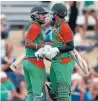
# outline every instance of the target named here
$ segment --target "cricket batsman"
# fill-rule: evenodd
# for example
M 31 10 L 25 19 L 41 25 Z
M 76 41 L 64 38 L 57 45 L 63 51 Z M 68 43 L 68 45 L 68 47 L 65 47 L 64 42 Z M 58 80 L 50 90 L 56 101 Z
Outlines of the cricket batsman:
M 54 50 L 56 54 L 57 53 L 56 57 L 53 58 L 51 68 L 50 75 L 51 85 L 53 89 L 57 94 L 58 98 L 57 97 L 57 101 L 71 101 L 71 77 L 73 69 L 75 65 L 75 61 L 72 59 L 71 55 L 70 55 L 66 52 L 71 51 L 74 49 L 73 37 L 73 33 L 71 29 L 64 19 L 67 14 L 67 8 L 61 3 L 58 3 L 54 4 L 52 8 L 54 21 L 55 21 L 55 25 L 54 26 L 57 31 L 61 34 L 64 40 L 64 44 L 58 35 L 54 32 L 52 33 L 52 37 L 53 47 L 55 47 L 52 51 Z
M 45 58 L 50 59 L 52 63 L 50 70 L 50 74 L 51 86 L 53 90 L 56 94 L 57 95 L 56 99 L 53 99 L 53 101 L 71 101 L 71 77 L 73 69 L 75 65 L 75 61 L 73 60 L 71 55 L 69 54 L 68 53 L 68 52 L 73 50 L 74 48 L 73 37 L 73 33 L 71 29 L 64 19 L 66 17 L 67 13 L 67 11 L 66 6 L 61 3 L 57 3 L 53 5 L 52 10 L 53 14 L 53 18 L 54 22 L 55 22 L 54 27 L 56 30 L 57 31 L 52 31 L 52 45 L 53 49 L 52 47 L 49 52 L 47 52 L 46 56 L 45 54 Z M 64 43 L 61 38 L 57 33 L 59 32 L 62 37 L 64 41 Z
M 46 12 L 47 13 L 45 9 L 44 8 L 40 6 L 35 6 L 37 7 L 32 8 L 31 13 L 32 23 L 29 28 L 27 34 L 25 41 L 25 48 L 26 54 L 25 59 L 23 63 L 24 75 L 25 75 L 26 85 L 28 93 L 28 95 L 26 101 L 41 101 L 42 97 L 42 89 L 45 82 L 46 78 L 45 66 L 42 58 L 38 58 L 40 59 L 38 61 L 36 57 L 35 56 L 35 52 L 40 48 L 44 46 L 43 42 L 44 38 L 44 34 L 42 30 L 41 25 L 44 24 L 45 16 Z

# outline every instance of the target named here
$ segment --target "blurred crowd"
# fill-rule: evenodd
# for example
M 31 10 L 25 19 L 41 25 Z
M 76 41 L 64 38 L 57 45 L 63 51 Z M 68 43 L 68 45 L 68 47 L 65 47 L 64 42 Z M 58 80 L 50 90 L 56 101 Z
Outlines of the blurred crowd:
M 1 88 L 0 86 L 1 101 L 21 101 L 25 101 L 27 94 L 26 86 L 23 73 L 22 68 L 20 68 L 15 72 L 14 72 L 9 68 L 12 63 L 16 60 L 16 56 L 13 56 L 12 54 L 14 46 L 10 44 L 8 39 L 9 39 L 11 29 L 9 24 L 7 23 L 6 18 L 7 16 L 4 14 L 2 14 L 0 20 L 0 28 L 1 32 L 0 37 L 1 38 L 0 42 L 1 46 L 0 48 L 1 52 L 0 56 L 1 58 L 0 77 L 1 82 L 0 83 Z M 85 24 L 83 25 L 77 25 L 76 23 L 77 17 L 80 12 L 78 10 L 79 4 L 82 2 L 70 1 L 68 2 L 64 2 L 66 5 L 68 9 L 68 16 L 69 18 L 68 23 L 70 26 L 73 32 L 74 36 L 74 41 L 75 47 L 80 53 L 83 57 L 84 57 L 86 53 L 89 53 L 96 49 L 98 50 L 98 13 L 96 13 L 96 10 L 94 5 L 94 1 L 84 2 L 84 8 L 82 12 L 85 18 Z M 97 59 L 97 64 L 93 67 L 91 67 L 88 63 L 88 66 L 91 70 L 89 74 L 85 76 L 78 66 L 76 65 L 73 71 L 72 78 L 72 101 L 98 101 L 98 57 Z M 89 35 L 87 35 L 88 27 L 88 17 L 89 15 L 93 17 L 94 18 L 96 23 L 95 24 L 93 27 L 94 27 L 94 35 L 89 37 Z M 46 29 L 47 40 L 51 40 L 51 33 Z M 26 28 L 23 28 L 23 40 L 21 40 L 22 45 L 24 45 L 24 36 Z M 46 24 L 47 22 L 50 19 L 46 19 Z M 88 41 L 89 39 L 90 41 L 90 42 Z M 94 44 L 93 42 L 94 40 Z M 92 58 L 93 60 L 93 57 Z
M 4 101 L 9 101 L 7 100 L 11 101 L 9 100 L 13 101 L 15 99 L 20 101 L 25 99 L 27 95 L 27 93 L 24 77 L 22 71 L 23 70 L 18 70 L 15 72 L 14 72 L 9 68 L 12 63 L 16 60 L 16 56 L 14 56 L 12 55 L 13 49 L 14 48 L 12 44 L 10 44 L 8 39 L 9 39 L 11 29 L 10 31 L 10 25 L 8 25 L 8 23 L 6 21 L 6 16 L 3 14 L 2 13 L 0 20 L 1 24 L 0 22 L 0 28 L 1 32 L 0 37 L 1 38 L 0 41 L 1 46 L 0 48 L 1 52 L 0 56 L 1 60 L 0 77 L 0 90 L 1 100 Z

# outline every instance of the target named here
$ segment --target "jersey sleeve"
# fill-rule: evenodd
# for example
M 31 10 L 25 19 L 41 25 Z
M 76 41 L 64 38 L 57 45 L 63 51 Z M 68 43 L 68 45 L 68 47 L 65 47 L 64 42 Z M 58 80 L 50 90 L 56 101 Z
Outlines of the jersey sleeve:
M 36 26 L 38 25 L 33 25 L 28 32 L 27 37 L 26 35 L 26 39 L 28 39 L 33 41 L 39 36 L 40 32 L 40 27 Z
M 60 27 L 60 32 L 65 42 L 66 43 L 73 40 L 73 33 L 71 29 L 67 23 L 63 22 Z

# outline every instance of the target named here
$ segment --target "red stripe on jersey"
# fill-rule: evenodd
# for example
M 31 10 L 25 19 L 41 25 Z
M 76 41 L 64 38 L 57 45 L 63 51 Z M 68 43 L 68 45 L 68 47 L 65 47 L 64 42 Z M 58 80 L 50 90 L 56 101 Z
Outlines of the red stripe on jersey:
M 27 58 L 26 60 L 30 61 L 32 63 L 38 67 L 38 68 L 42 69 L 46 68 L 45 67 L 44 63 L 42 59 L 40 60 L 39 60 L 32 58 Z

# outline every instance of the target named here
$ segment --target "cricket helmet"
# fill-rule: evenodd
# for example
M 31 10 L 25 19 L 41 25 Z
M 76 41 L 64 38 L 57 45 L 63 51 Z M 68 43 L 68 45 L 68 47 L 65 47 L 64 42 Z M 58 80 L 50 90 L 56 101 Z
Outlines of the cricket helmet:
M 58 3 L 54 4 L 51 10 L 53 11 L 54 15 L 57 15 L 61 17 L 61 18 L 65 18 L 63 17 L 67 16 L 67 9 L 65 5 L 61 3 Z
M 42 23 L 44 22 L 39 19 L 39 14 L 47 14 L 48 13 L 44 8 L 40 6 L 35 6 L 37 7 L 33 7 L 30 14 L 31 18 L 36 20 L 41 23 Z

